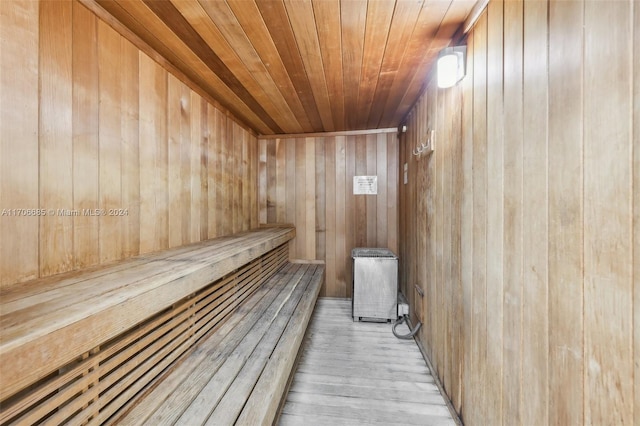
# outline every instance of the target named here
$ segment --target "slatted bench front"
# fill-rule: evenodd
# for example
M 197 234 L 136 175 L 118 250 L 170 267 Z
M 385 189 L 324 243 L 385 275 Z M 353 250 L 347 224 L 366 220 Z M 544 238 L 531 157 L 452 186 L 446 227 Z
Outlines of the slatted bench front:
M 288 264 L 270 279 L 215 333 L 198 344 L 196 349 L 186 358 L 161 382 L 138 402 L 136 406 L 120 420 L 124 424 L 172 425 L 271 425 L 274 420 L 297 354 L 314 307 L 324 278 L 324 266 L 309 264 Z
M 260 229 L 135 258 L 108 266 L 46 278 L 14 286 L 0 291 L 0 424 L 102 424 L 128 410 L 135 402 L 136 396 L 153 387 L 181 358 L 188 356 L 194 345 L 225 325 L 230 315 L 279 269 L 288 263 L 288 240 L 296 235 L 292 226 Z

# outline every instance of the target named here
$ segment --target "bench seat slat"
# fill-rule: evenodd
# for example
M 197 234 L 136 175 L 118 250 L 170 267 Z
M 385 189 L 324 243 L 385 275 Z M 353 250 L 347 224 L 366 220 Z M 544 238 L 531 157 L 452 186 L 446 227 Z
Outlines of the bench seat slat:
M 296 235 L 293 226 L 257 230 L 169 250 L 79 272 L 66 273 L 23 284 L 22 292 L 16 287 L 0 290 L 0 375 L 4 383 L 0 393 L 0 425 L 40 423 L 78 425 L 128 424 L 269 424 L 273 422 L 324 278 L 324 266 L 318 263 L 288 262 L 288 242 Z
M 264 345 L 261 353 L 249 360 L 245 366 L 205 424 L 210 425 L 235 424 L 241 413 L 246 416 L 245 412 L 250 411 L 248 415 L 251 419 L 251 425 L 257 425 L 261 422 L 271 424 L 277 410 L 280 399 L 285 391 L 286 384 L 303 337 L 306 326 L 310 317 L 321 286 L 322 268 L 315 265 L 305 265 L 305 276 L 298 287 L 304 286 L 302 294 L 296 300 L 292 309 L 281 313 L 281 325 L 273 332 L 275 338 Z M 269 390 L 265 391 L 265 384 Z
M 26 408 L 60 388 L 63 384 L 71 382 L 73 378 L 80 376 L 94 366 L 100 364 L 103 370 L 109 371 L 108 364 L 117 363 L 118 357 L 129 356 L 126 352 L 116 356 L 106 363 L 104 361 L 128 346 L 130 351 L 135 351 L 145 340 L 141 338 L 147 334 L 147 339 L 154 340 L 161 337 L 166 332 L 163 328 L 153 329 L 172 318 L 179 321 L 186 316 L 193 315 L 187 310 L 193 301 L 189 300 L 173 307 L 171 311 L 166 312 L 151 322 L 109 345 L 102 348 L 95 357 L 88 358 L 63 374 L 48 382 L 46 386 L 41 387 L 10 406 L 4 405 L 0 417 L 0 424 Z M 229 290 L 229 287 L 234 285 L 233 276 L 229 276 L 220 281 L 211 288 L 209 297 Z M 94 379 L 89 375 L 85 374 L 83 378 L 74 382 L 74 387 L 68 387 L 62 392 L 75 392 L 78 387 L 87 386 Z M 31 418 L 37 418 L 38 409 L 32 409 L 28 416 L 21 419 L 23 423 L 32 423 Z M 58 399 L 64 399 L 58 391 Z M 41 405 L 47 405 L 46 398 Z
M 248 313 L 242 309 L 232 315 L 229 321 L 229 328 L 223 338 L 217 332 L 197 344 L 197 349 L 181 361 L 179 365 L 151 391 L 140 399 L 136 406 L 121 418 L 116 418 L 119 424 L 171 425 L 175 424 L 196 425 L 209 424 L 213 425 L 232 424 L 269 424 L 273 422 L 324 278 L 324 266 L 316 264 L 296 264 L 287 265 L 270 278 L 245 304 L 252 307 Z
M 235 241 L 228 241 L 223 244 L 214 243 L 207 247 L 195 247 L 191 250 L 176 256 L 164 256 L 125 268 L 110 268 L 102 274 L 89 279 L 79 280 L 70 285 L 61 285 L 44 293 L 23 298 L 9 303 L 2 298 L 2 314 L 0 318 L 0 328 L 7 339 L 11 337 L 10 333 L 21 333 L 29 327 L 40 326 L 36 321 L 43 322 L 43 316 L 57 313 L 62 309 L 78 304 L 82 306 L 94 299 L 102 298 L 111 293 L 130 291 L 133 286 L 138 286 L 141 280 L 165 282 L 199 269 L 204 265 L 212 264 L 245 249 L 248 245 L 260 245 L 268 236 L 262 238 L 250 240 L 245 237 Z
M 89 424 L 100 424 L 109 418 L 135 396 L 167 367 L 174 364 L 174 361 L 182 357 L 182 354 L 193 348 L 205 336 L 211 331 L 215 331 L 222 320 L 226 320 L 230 312 L 234 310 L 250 296 L 255 290 L 259 288 L 272 273 L 273 269 L 283 264 L 286 259 L 287 250 L 282 246 L 277 253 L 272 253 L 260 261 L 256 260 L 243 269 L 247 271 L 254 271 L 250 274 L 242 273 L 234 274 L 233 278 L 236 288 L 234 292 L 224 292 L 225 301 L 212 311 L 211 307 L 221 299 L 216 298 L 214 304 L 210 303 L 199 310 L 192 318 L 195 328 L 191 328 L 193 335 L 180 345 L 177 350 L 165 351 L 168 355 L 156 363 L 147 361 L 145 368 L 136 367 L 127 378 L 102 395 L 101 399 L 111 401 Z M 216 291 L 200 300 L 201 304 L 206 305 Z M 155 352 L 152 348 L 145 349 L 152 357 L 156 357 Z M 79 424 L 83 424 L 87 418 L 86 413 L 84 417 L 79 417 Z M 138 378 L 144 371 L 148 371 L 140 379 Z M 182 335 L 178 339 L 186 340 Z
M 22 284 L 18 286 L 12 286 L 17 290 L 0 293 L 0 300 L 2 300 L 2 316 L 24 310 L 44 309 L 55 312 L 61 306 L 54 304 L 58 301 L 65 306 L 85 301 L 93 296 L 126 287 L 141 277 L 151 277 L 164 271 L 176 268 L 177 266 L 186 267 L 197 265 L 201 262 L 208 263 L 215 262 L 217 258 L 225 258 L 254 245 L 258 245 L 283 232 L 262 228 L 259 235 L 254 232 L 239 234 L 233 237 L 223 237 L 182 247 L 171 249 L 147 256 L 141 256 L 109 266 L 103 266 L 92 271 L 78 271 L 62 274 L 55 280 L 49 277 Z
M 3 385 L 0 391 L 0 401 L 4 399 L 43 377 L 83 353 L 87 352 L 138 323 L 239 267 L 291 239 L 295 232 L 292 228 L 270 229 L 266 228 L 245 235 L 243 244 L 224 256 L 213 254 L 198 261 L 196 265 L 187 267 L 185 271 L 167 274 L 166 280 L 158 283 L 157 274 L 144 285 L 144 279 L 126 287 L 126 291 L 116 285 L 117 290 L 106 294 L 100 294 L 85 303 L 79 303 L 53 311 L 47 309 L 40 315 L 29 313 L 33 319 L 20 323 L 15 320 L 14 313 L 5 314 L 0 303 L 0 323 L 11 324 L 0 328 L 0 375 L 3 379 Z M 48 290 L 40 294 L 57 291 L 51 286 L 51 279 L 45 279 Z M 78 274 L 74 272 L 72 280 L 86 284 Z M 211 240 L 211 252 L 216 253 L 215 245 L 217 240 Z M 198 248 L 206 254 L 206 244 L 197 244 Z M 168 260 L 156 260 L 167 264 L 176 267 Z M 136 267 L 137 262 L 126 262 L 128 266 Z M 74 286 L 63 281 L 64 286 L 70 288 Z M 106 279 L 104 275 L 99 275 L 99 282 Z M 183 250 L 180 256 L 189 256 Z M 97 270 L 90 274 L 101 274 Z M 16 300 L 14 290 L 12 300 Z
M 95 265 L 84 269 L 51 276 L 38 279 L 25 283 L 15 284 L 8 287 L 4 287 L 0 289 L 0 297 L 3 305 L 17 301 L 29 300 L 31 298 L 53 290 L 75 285 L 80 282 L 95 279 L 108 274 L 147 263 L 151 261 L 158 260 L 177 255 L 194 250 L 201 246 L 206 246 L 214 241 L 221 246 L 233 242 L 236 237 L 245 236 L 251 234 L 248 232 L 231 236 L 219 237 L 214 240 L 195 243 L 159 252 L 150 253 L 119 261 L 113 264 L 109 264 Z
M 177 422 L 183 424 L 201 424 L 208 416 L 208 411 L 201 422 L 193 420 L 204 417 L 200 410 L 206 410 L 217 402 L 242 366 L 255 346 L 270 324 L 269 320 L 278 310 L 280 301 L 290 289 L 286 284 L 290 278 L 299 279 L 302 275 L 301 268 L 295 267 L 281 272 L 269 280 L 276 283 L 269 298 L 269 304 L 263 312 L 245 329 L 238 330 L 243 334 L 235 333 L 234 348 L 223 356 L 219 355 L 219 348 L 212 347 L 205 342 L 201 346 L 206 348 L 211 347 L 213 351 L 210 356 L 216 360 L 215 364 L 206 363 L 192 373 L 191 377 L 181 383 L 170 400 L 149 419 L 149 424 L 165 425 Z M 207 366 L 204 372 L 202 366 Z M 176 417 L 177 412 L 181 413 Z
M 299 301 L 303 296 L 311 276 L 305 276 L 306 267 L 299 267 L 295 276 L 290 277 L 284 272 L 285 288 L 273 305 L 275 312 L 268 311 L 238 347 L 237 352 L 229 358 L 179 420 L 179 424 L 204 424 L 213 412 L 219 419 L 218 424 L 232 424 L 242 407 L 241 401 L 245 401 L 261 372 Z
M 284 397 L 289 376 L 292 371 L 298 351 L 301 345 L 317 299 L 324 280 L 324 267 L 316 265 L 313 269 L 313 275 L 308 286 L 307 290 L 290 320 L 285 331 L 271 355 L 269 363 L 262 373 L 235 424 L 251 426 L 260 425 L 271 425 L 277 413 L 280 398 Z M 206 424 L 215 425 L 211 421 Z
M 274 289 L 278 282 L 274 279 L 269 280 L 233 314 L 221 328 L 205 340 L 206 344 L 200 344 L 167 378 L 163 380 L 162 385 L 155 388 L 146 396 L 129 412 L 124 420 L 124 424 L 140 424 L 144 422 L 151 424 L 173 424 L 189 405 L 199 390 L 206 385 L 210 378 L 238 345 L 271 304 L 278 294 Z M 165 409 L 171 407 L 170 411 Z

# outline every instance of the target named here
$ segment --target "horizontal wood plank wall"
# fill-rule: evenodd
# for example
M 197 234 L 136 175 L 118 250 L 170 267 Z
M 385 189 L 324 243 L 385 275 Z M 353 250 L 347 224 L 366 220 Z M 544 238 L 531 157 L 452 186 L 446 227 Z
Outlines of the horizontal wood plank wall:
M 80 4 L 75 2 L 0 2 L 1 51 L 0 62 L 0 145 L 0 286 L 95 265 L 256 227 L 258 223 L 257 183 L 258 144 L 255 135 L 237 123 L 228 113 L 210 104 Z M 106 211 L 106 215 L 88 215 L 89 211 Z
M 397 254 L 398 247 L 398 140 L 395 133 L 371 133 L 373 134 L 259 139 L 259 216 L 262 222 L 270 223 L 287 222 L 295 224 L 297 236 L 291 244 L 291 255 L 292 259 L 321 260 L 326 262 L 326 280 L 321 294 L 331 297 L 351 297 L 351 249 L 358 246 L 373 247 L 388 247 Z M 378 195 L 353 195 L 353 178 L 357 175 L 378 175 Z
M 639 138 L 638 90 L 640 81 L 637 29 L 639 9 L 633 1 L 607 3 L 574 1 L 544 2 L 493 1 L 467 37 L 468 67 L 465 81 L 451 89 L 438 89 L 433 78 L 428 82 L 425 93 L 405 120 L 408 128 L 400 143 L 400 164 L 408 163 L 408 185 L 400 184 L 400 233 L 401 285 L 413 308 L 419 307 L 416 284 L 424 293 L 422 318 L 426 321 L 418 337 L 456 409 L 467 425 L 598 424 L 639 424 L 640 322 L 640 268 L 638 262 Z M 415 157 L 411 151 L 427 138 L 430 129 L 436 129 L 435 153 Z

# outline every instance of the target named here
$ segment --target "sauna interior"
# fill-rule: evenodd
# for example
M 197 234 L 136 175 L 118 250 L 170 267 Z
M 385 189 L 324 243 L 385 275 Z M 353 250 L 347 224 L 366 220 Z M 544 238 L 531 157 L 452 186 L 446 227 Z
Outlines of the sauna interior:
M 303 413 L 287 412 L 287 388 L 294 392 L 296 366 L 304 362 L 305 341 L 320 333 L 312 319 L 336 299 L 351 309 L 354 248 L 387 248 L 398 256 L 398 286 L 409 307 L 409 326 L 421 325 L 410 344 L 417 347 L 452 424 L 436 416 L 433 423 L 399 416 L 406 409 L 389 394 L 378 397 L 379 418 L 366 424 L 565 425 L 640 425 L 640 3 L 630 0 L 0 0 L 0 424 L 189 424 L 364 424 L 356 391 L 342 417 L 322 398 L 292 401 Z M 223 378 L 229 390 L 209 405 L 198 401 L 215 398 L 206 392 L 178 409 L 169 403 L 204 379 L 201 370 L 189 370 L 196 362 L 221 369 L 208 385 L 215 394 Z M 465 46 L 462 77 L 451 87 L 440 89 L 437 62 L 447 47 Z M 370 195 L 354 194 L 354 177 L 376 177 L 377 189 Z M 345 351 L 334 362 L 352 369 L 351 352 Z M 429 409 L 417 393 L 411 406 Z M 361 325 L 348 316 L 340 328 Z M 384 327 L 391 342 L 391 324 L 361 324 Z M 238 365 L 232 382 L 225 366 Z M 394 395 L 413 393 L 399 388 Z

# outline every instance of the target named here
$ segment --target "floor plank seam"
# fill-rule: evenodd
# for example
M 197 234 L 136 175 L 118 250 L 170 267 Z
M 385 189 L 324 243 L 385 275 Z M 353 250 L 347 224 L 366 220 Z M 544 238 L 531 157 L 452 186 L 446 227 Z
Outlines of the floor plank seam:
M 390 324 L 380 323 L 354 322 L 351 316 L 351 302 L 347 299 L 335 299 L 319 298 L 300 351 L 299 362 L 283 407 L 279 425 L 286 425 L 341 425 L 376 425 L 385 424 L 456 425 L 449 411 L 446 399 L 442 396 L 429 367 L 422 356 L 420 349 L 414 341 L 403 341 L 393 337 Z

